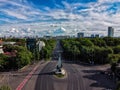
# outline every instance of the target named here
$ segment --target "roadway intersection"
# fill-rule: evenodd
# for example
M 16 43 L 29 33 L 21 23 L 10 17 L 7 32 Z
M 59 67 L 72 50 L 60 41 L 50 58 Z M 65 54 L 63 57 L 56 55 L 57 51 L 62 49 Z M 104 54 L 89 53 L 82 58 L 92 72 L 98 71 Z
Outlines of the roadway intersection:
M 54 69 L 57 62 L 56 61 L 52 61 L 50 62 L 44 66 L 45 67 L 41 70 L 38 68 L 36 72 L 35 72 L 30 80 L 26 84 L 22 90 L 114 90 L 115 86 L 115 82 L 114 84 L 113 80 L 109 79 L 107 75 L 99 73 L 103 67 L 104 66 L 89 66 L 80 64 L 64 63 L 63 64 L 64 69 L 67 71 L 67 77 L 63 79 L 59 79 L 55 77 L 54 76 L 52 72 L 53 68 Z

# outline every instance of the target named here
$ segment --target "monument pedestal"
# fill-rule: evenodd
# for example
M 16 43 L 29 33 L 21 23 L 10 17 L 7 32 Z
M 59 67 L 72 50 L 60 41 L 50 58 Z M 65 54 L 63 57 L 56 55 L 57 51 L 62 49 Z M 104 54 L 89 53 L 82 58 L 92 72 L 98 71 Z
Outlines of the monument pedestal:
M 67 73 L 65 71 L 62 67 L 61 70 L 56 70 L 55 74 L 59 74 L 64 75 Z

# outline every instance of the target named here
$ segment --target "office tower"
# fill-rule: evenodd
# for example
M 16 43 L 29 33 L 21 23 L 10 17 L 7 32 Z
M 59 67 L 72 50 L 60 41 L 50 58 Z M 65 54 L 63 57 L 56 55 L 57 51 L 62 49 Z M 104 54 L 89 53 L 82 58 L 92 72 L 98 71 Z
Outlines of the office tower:
M 108 27 L 108 37 L 113 37 L 114 35 L 114 28 L 112 27 Z
M 99 34 L 95 34 L 95 37 L 98 38 L 99 38 Z
M 77 33 L 77 37 L 79 38 L 83 38 L 84 37 L 84 33 Z
M 96 36 L 93 34 L 91 34 L 91 38 L 94 38 Z

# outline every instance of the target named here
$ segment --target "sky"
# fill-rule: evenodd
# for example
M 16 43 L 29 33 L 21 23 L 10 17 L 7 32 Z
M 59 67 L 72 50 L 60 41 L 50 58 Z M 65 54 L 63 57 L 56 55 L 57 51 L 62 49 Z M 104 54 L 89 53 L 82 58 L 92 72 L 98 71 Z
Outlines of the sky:
M 49 35 L 75 35 L 79 32 L 83 32 L 87 36 L 88 34 L 88 36 L 92 34 L 99 34 L 102 36 L 106 36 L 107 34 L 107 30 L 108 26 L 112 26 L 115 30 L 115 35 L 113 36 L 120 36 L 119 31 L 120 33 L 120 0 L 0 0 L 0 36 L 7 36 L 11 35 L 18 36 L 32 36 L 36 35 L 40 36 Z M 60 27 L 62 27 L 66 30 L 63 30 L 59 31 L 58 30 L 60 30 Z M 59 33 L 55 33 L 57 30 Z

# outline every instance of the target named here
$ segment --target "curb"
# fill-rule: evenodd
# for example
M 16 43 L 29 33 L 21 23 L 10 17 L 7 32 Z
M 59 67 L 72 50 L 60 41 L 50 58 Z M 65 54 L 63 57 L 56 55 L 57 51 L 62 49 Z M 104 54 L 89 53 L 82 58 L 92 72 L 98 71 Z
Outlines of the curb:
M 18 72 L 20 72 L 27 68 L 28 67 L 30 66 L 28 65 L 25 66 L 18 70 Z
M 16 89 L 17 90 L 22 90 L 22 89 L 28 81 L 32 76 L 35 71 L 36 71 L 39 66 L 39 62 L 38 65 L 35 66 L 32 70 L 24 79 L 18 86 Z

